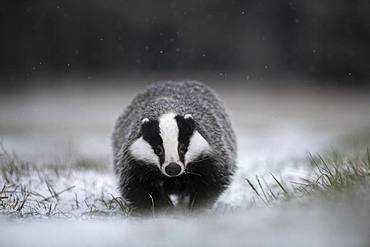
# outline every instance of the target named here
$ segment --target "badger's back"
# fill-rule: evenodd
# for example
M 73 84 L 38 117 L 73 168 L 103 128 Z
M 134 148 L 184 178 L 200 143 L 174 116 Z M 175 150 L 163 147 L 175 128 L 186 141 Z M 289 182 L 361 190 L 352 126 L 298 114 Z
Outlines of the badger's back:
M 211 89 L 202 83 L 194 81 L 181 81 L 179 82 L 169 81 L 157 82 L 152 84 L 143 92 L 137 95 L 118 119 L 114 128 L 112 139 L 115 159 L 119 158 L 119 153 L 122 153 L 139 134 L 141 120 L 145 118 L 157 118 L 161 115 L 168 112 L 174 112 L 178 114 L 191 114 L 197 125 L 196 127 L 199 132 L 209 143 L 216 152 L 219 159 L 223 160 L 223 164 L 227 165 L 233 171 L 235 167 L 236 151 L 236 144 L 235 135 L 228 115 L 223 104 Z

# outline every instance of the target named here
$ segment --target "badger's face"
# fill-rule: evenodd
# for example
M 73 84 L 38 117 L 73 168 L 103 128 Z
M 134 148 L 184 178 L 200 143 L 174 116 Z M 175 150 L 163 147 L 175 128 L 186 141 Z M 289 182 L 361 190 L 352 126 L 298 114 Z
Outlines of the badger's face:
M 174 177 L 181 175 L 185 171 L 187 164 L 197 159 L 203 155 L 211 151 L 210 145 L 208 143 L 195 128 L 195 123 L 191 115 L 187 114 L 185 116 L 168 113 L 161 116 L 158 120 L 154 120 L 146 118 L 142 120 L 141 133 L 139 138 L 135 140 L 129 148 L 131 155 L 136 159 L 141 160 L 147 163 L 155 165 L 167 176 Z

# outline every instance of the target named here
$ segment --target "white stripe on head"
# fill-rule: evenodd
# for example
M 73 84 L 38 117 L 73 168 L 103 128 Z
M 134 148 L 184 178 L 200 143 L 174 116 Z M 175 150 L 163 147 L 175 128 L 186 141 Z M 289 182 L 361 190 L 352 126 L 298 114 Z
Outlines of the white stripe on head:
M 157 165 L 158 167 L 160 166 L 158 156 L 154 153 L 153 149 L 149 143 L 142 138 L 144 137 L 141 137 L 136 140 L 133 143 L 129 148 L 129 150 L 132 156 L 137 159 L 149 163 Z
M 209 144 L 199 132 L 195 130 L 193 133 L 192 137 L 190 139 L 188 149 L 185 155 L 185 160 L 186 164 L 187 164 L 197 158 L 202 154 L 206 154 L 210 152 L 211 150 L 211 148 Z
M 172 162 L 176 163 L 181 164 L 178 153 L 178 141 L 179 131 L 176 119 L 175 118 L 176 114 L 172 113 L 166 113 L 159 118 L 159 123 L 160 135 L 162 139 L 165 152 L 165 161 L 164 163 L 168 164 Z

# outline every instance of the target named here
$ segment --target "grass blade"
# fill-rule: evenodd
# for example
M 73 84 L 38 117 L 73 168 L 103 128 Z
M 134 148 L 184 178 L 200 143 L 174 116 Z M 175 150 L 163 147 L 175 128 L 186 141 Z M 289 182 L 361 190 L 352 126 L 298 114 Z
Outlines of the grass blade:
M 273 178 L 275 181 L 287 196 L 289 194 L 286 188 L 284 188 L 284 187 L 275 176 L 271 173 L 270 173 Z

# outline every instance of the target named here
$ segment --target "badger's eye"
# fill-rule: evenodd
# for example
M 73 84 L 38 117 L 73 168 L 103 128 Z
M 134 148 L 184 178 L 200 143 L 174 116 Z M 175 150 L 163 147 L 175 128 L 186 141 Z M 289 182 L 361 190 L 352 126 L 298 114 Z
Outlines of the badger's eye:
M 156 146 L 155 151 L 155 153 L 159 156 L 161 156 L 163 153 L 163 147 L 161 145 L 157 145 L 159 146 Z
M 183 144 L 179 144 L 178 150 L 179 154 L 183 154 L 181 155 L 185 154 L 186 150 L 186 146 Z

